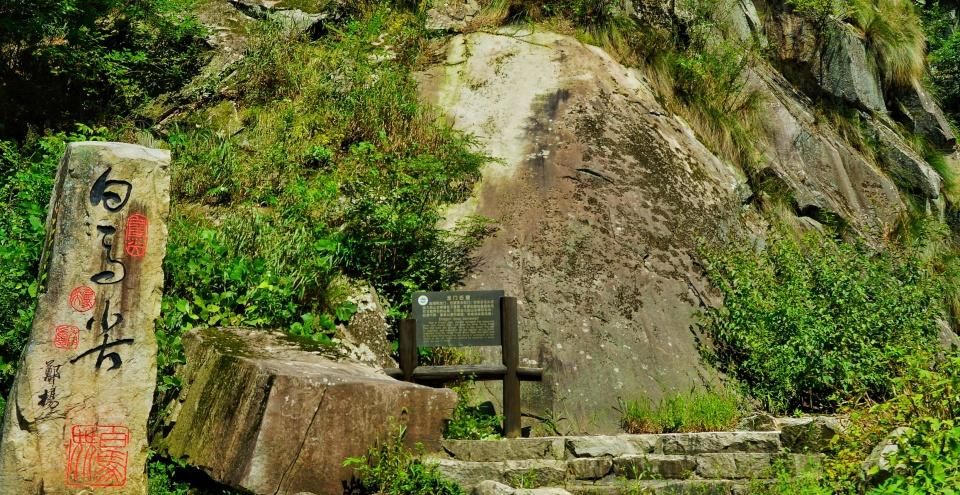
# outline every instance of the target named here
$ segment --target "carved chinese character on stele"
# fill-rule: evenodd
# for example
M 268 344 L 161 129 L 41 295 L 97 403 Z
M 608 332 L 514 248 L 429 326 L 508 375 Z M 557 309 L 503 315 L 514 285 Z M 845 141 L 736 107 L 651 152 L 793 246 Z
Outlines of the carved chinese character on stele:
M 102 494 L 146 494 L 147 420 L 152 402 L 156 372 L 156 343 L 153 332 L 155 318 L 159 316 L 163 277 L 161 267 L 167 237 L 166 223 L 169 207 L 169 152 L 129 144 L 91 142 L 70 144 L 58 170 L 46 224 L 48 236 L 40 267 L 46 274 L 30 336 L 8 403 L 0 434 L 0 493 Z

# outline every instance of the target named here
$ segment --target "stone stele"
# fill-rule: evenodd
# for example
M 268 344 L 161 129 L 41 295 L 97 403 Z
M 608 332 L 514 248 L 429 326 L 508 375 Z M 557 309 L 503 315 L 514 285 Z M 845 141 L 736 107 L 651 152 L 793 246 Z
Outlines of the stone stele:
M 169 152 L 121 143 L 87 142 L 70 144 L 58 169 L 46 224 L 47 237 L 40 271 L 47 274 L 29 339 L 20 363 L 0 432 L 0 486 L 4 494 L 146 494 L 147 420 L 151 407 L 156 375 L 156 344 L 153 329 L 160 310 L 163 275 L 161 267 L 167 236 L 165 224 L 169 208 Z

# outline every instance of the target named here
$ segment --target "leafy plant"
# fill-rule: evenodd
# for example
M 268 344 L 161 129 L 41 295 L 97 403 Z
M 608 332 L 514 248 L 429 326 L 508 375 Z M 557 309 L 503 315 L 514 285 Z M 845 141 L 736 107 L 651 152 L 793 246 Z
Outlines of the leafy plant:
M 705 327 L 715 341 L 715 350 L 706 352 L 710 360 L 745 384 L 750 393 L 773 411 L 830 411 L 845 403 L 869 400 L 878 401 L 893 397 L 893 380 L 904 372 L 903 360 L 919 354 L 936 340 L 939 305 L 930 303 L 938 298 L 940 285 L 914 253 L 891 246 L 888 252 L 872 253 L 867 248 L 838 241 L 812 233 L 798 240 L 775 231 L 764 248 L 736 246 L 704 250 L 708 275 L 724 296 L 724 307 L 706 311 Z
M 384 495 L 461 495 L 465 493 L 459 485 L 444 478 L 439 472 L 436 466 L 426 463 L 422 458 L 422 446 L 418 445 L 416 452 L 409 449 L 404 445 L 405 428 L 400 427 L 397 433 L 379 445 L 371 448 L 365 456 L 349 458 L 344 461 L 344 466 L 354 468 L 361 493 Z
M 502 434 L 502 416 L 496 415 L 491 406 L 479 405 L 474 405 L 473 383 L 468 381 L 451 388 L 458 394 L 458 400 L 451 419 L 447 424 L 444 431 L 444 437 L 449 439 L 478 440 L 499 439 Z

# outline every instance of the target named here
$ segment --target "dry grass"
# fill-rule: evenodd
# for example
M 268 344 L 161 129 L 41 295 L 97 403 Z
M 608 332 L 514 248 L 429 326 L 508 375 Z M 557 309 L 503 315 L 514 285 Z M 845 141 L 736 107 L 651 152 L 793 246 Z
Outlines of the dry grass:
M 923 75 L 925 68 L 925 55 L 926 43 L 919 16 L 912 0 L 853 0 L 850 15 L 851 21 L 863 30 L 868 44 L 876 58 L 882 73 L 887 83 L 896 86 L 908 86 Z

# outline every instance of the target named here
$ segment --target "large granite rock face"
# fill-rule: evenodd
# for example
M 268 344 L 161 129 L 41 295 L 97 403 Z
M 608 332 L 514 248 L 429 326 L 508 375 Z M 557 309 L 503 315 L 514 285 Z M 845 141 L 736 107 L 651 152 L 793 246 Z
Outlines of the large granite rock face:
M 445 389 L 434 389 L 394 380 L 376 370 L 357 363 L 334 360 L 319 349 L 303 348 L 282 334 L 256 330 L 232 329 L 207 329 L 190 333 L 184 340 L 187 363 L 182 371 L 183 391 L 172 408 L 166 433 L 155 443 L 170 455 L 184 458 L 220 482 L 258 494 L 295 494 L 303 491 L 324 494 L 339 494 L 352 476 L 352 470 L 343 466 L 345 458 L 364 454 L 372 446 L 404 424 L 408 443 L 421 442 L 428 448 L 438 447 L 442 429 L 456 402 L 456 393 Z
M 875 112 L 885 112 L 886 108 L 875 62 L 868 55 L 865 41 L 862 35 L 849 26 L 845 25 L 832 25 L 823 32 L 826 38 L 817 75 L 820 86 L 825 91 L 847 102 Z
M 0 491 L 6 494 L 79 493 L 146 494 L 145 463 L 148 455 L 147 420 L 152 403 L 156 373 L 156 343 L 152 328 L 159 314 L 163 277 L 161 267 L 167 236 L 165 224 L 169 206 L 169 152 L 129 144 L 84 142 L 70 144 L 59 167 L 46 225 L 48 235 L 41 268 L 47 276 L 30 335 L 7 406 L 0 436 Z
M 509 32 L 462 35 L 450 39 L 445 63 L 420 77 L 425 98 L 438 104 L 457 128 L 476 135 L 485 151 L 502 162 L 488 165 L 473 200 L 449 209 L 448 223 L 474 212 L 499 220 L 500 230 L 479 249 L 480 267 L 465 279 L 467 289 L 501 289 L 518 298 L 522 361 L 542 364 L 546 369 L 543 385 L 524 388 L 524 408 L 552 408 L 571 431 L 610 432 L 618 430 L 617 398 L 646 395 L 656 399 L 666 392 L 691 389 L 707 380 L 710 372 L 701 364 L 692 327 L 708 286 L 693 260 L 700 237 L 716 238 L 739 228 L 744 177 L 709 152 L 682 120 L 668 114 L 639 74 L 622 66 L 598 48 L 586 46 L 572 38 L 546 32 L 518 33 L 512 27 Z

